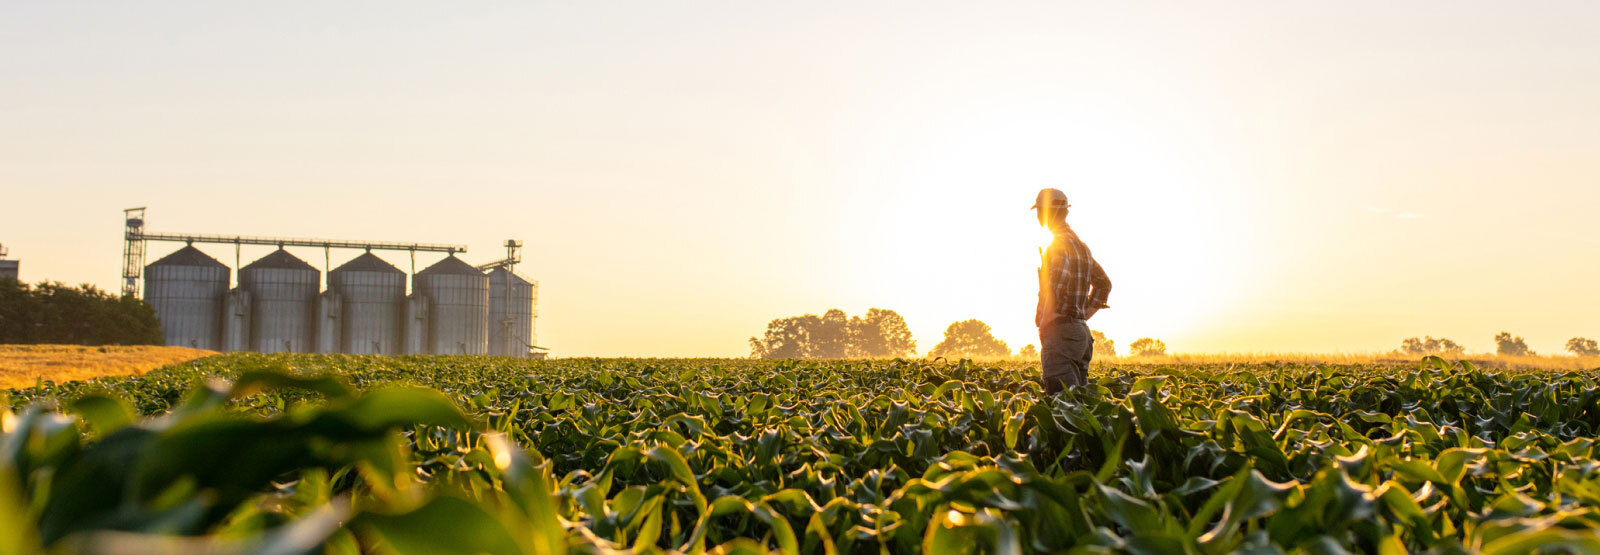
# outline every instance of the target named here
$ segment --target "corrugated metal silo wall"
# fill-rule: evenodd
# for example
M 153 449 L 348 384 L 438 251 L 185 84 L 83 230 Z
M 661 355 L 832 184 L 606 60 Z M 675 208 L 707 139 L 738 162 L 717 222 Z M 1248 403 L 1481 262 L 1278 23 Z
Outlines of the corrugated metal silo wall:
M 403 306 L 405 299 L 405 274 L 363 271 L 341 271 L 337 269 L 330 273 L 330 288 L 343 296 L 342 348 L 345 353 L 396 355 L 403 351 L 402 329 L 404 324 Z
M 489 272 L 489 354 L 496 356 L 528 357 L 533 321 L 533 287 L 532 283 L 502 268 Z
M 425 271 L 415 276 L 415 290 L 428 299 L 428 345 L 430 354 L 480 355 L 488 353 L 488 277 L 482 274 L 429 273 Z
M 539 285 L 539 281 L 534 281 L 530 284 L 531 306 L 528 343 L 534 346 L 538 346 L 537 325 L 538 311 Z
M 321 353 L 341 353 L 342 344 L 341 339 L 343 312 L 342 296 L 335 291 L 324 291 L 317 299 L 316 334 L 316 352 Z
M 251 306 L 249 292 L 236 288 L 227 293 L 224 304 L 222 331 L 222 351 L 245 351 L 249 349 L 250 334 Z
M 224 266 L 210 266 L 163 264 L 152 264 L 145 269 L 145 289 L 144 300 L 152 306 L 158 318 L 167 345 L 219 351 L 222 347 L 223 303 L 229 289 L 229 269 Z
M 264 353 L 286 352 L 309 353 L 314 349 L 314 326 L 316 299 L 320 288 L 320 271 L 295 268 L 246 268 L 240 271 L 240 286 L 251 294 L 252 316 L 250 323 L 251 350 Z
M 404 321 L 402 325 L 404 336 L 404 353 L 409 355 L 428 354 L 427 334 L 428 330 L 428 299 L 417 293 L 406 297 L 404 308 Z

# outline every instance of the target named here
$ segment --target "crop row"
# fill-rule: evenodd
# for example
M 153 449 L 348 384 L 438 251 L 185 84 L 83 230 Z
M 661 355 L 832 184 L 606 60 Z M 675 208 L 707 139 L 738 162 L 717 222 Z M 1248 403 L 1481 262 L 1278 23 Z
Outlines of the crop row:
M 640 550 L 842 553 L 934 551 L 1323 552 L 1600 551 L 1600 467 L 1594 442 L 1600 419 L 1596 373 L 1495 373 L 1431 358 L 1420 367 L 1263 365 L 1132 370 L 1097 367 L 1094 388 L 1044 398 L 1034 368 L 917 361 L 561 360 L 239 354 L 206 359 L 137 377 L 55 384 L 14 392 L 13 405 L 57 401 L 70 418 L 36 407 L 8 417 L 3 448 L 12 496 L 0 519 L 25 523 L 34 547 L 103 542 L 206 542 L 236 549 L 538 552 Z

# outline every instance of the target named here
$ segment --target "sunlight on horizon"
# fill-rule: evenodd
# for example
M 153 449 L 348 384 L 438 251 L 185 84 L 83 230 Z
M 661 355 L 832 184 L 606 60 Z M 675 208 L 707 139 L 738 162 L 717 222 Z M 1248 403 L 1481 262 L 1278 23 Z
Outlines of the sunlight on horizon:
M 918 185 L 903 190 L 899 215 L 884 231 L 900 230 L 920 240 L 884 260 L 884 268 L 907 268 L 953 256 L 964 263 L 939 266 L 943 279 L 909 279 L 900 285 L 902 305 L 890 307 L 906 313 L 924 351 L 938 342 L 948 322 L 975 317 L 987 322 L 1015 350 L 1038 341 L 1032 318 L 1037 296 L 1038 248 L 1052 239 L 1029 208 L 1039 188 L 1052 187 L 1065 191 L 1073 206 L 1068 221 L 1094 252 L 1114 284 L 1109 304 L 1090 324 L 1124 345 L 1141 336 L 1162 337 L 1181 345 L 1226 303 L 1237 303 L 1251 281 L 1241 268 L 1238 250 L 1249 237 L 1227 236 L 1239 228 L 1209 219 L 1235 214 L 1249 206 L 1234 205 L 1226 183 L 1207 183 L 1196 178 L 1211 178 L 1207 157 L 1216 155 L 1216 145 L 1192 143 L 1175 134 L 1182 132 L 1130 113 L 1050 115 L 1051 99 L 1009 98 L 1007 103 L 969 108 L 962 125 L 925 123 L 913 154 L 921 161 L 905 181 Z M 1202 190 L 1220 191 L 1215 195 L 1195 194 Z
M 160 11 L 123 3 L 15 3 L 0 9 L 0 32 L 15 55 L 0 57 L 0 99 L 8 132 L 0 135 L 0 183 L 9 206 L 0 233 L 25 278 L 118 287 L 121 209 L 148 205 L 157 231 L 465 243 L 475 264 L 492 260 L 507 237 L 526 240 L 522 272 L 540 282 L 538 337 L 559 355 L 743 356 L 771 319 L 839 308 L 856 315 L 876 306 L 902 313 L 925 354 L 952 322 L 977 317 L 1014 350 L 1039 341 L 1033 322 L 1042 231 L 1028 208 L 1040 187 L 1063 189 L 1074 205 L 1069 220 L 1114 282 L 1109 304 L 1090 324 L 1124 348 L 1138 337 L 1162 338 L 1173 352 L 1382 352 L 1413 336 L 1449 337 L 1480 353 L 1500 330 L 1523 335 L 1538 353 L 1558 353 L 1570 336 L 1596 337 L 1600 240 L 1583 228 L 1600 202 L 1600 64 L 1596 4 L 1557 2 L 1537 9 L 1489 3 L 1270 5 L 1008 3 L 988 6 L 912 3 L 715 4 L 717 18 L 667 3 L 559 4 L 453 7 L 399 1 L 380 10 L 345 4 L 251 8 L 181 0 Z

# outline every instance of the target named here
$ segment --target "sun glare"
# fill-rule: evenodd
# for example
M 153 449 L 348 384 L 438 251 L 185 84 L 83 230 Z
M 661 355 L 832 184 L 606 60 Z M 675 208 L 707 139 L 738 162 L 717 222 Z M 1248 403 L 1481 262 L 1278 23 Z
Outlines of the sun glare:
M 1015 349 L 1038 340 L 1033 320 L 1041 252 L 1054 238 L 1028 208 L 1041 187 L 1063 189 L 1074 207 L 1067 220 L 1085 240 L 1114 283 L 1109 309 L 1096 316 L 1091 325 L 1124 345 L 1140 337 L 1158 337 L 1182 345 L 1181 337 L 1202 331 L 1249 286 L 1233 223 L 1216 218 L 1226 200 L 1199 191 L 1218 191 L 1226 177 L 1208 172 L 1214 153 L 1170 135 L 1173 130 L 1135 114 L 1063 114 L 1049 110 L 1052 100 L 996 106 L 983 117 L 950 122 L 924 136 L 914 149 L 917 170 L 903 196 L 907 208 L 889 226 L 919 239 L 913 247 L 894 253 L 885 274 L 904 276 L 899 270 L 945 260 L 962 262 L 940 265 L 936 276 L 923 273 L 890 286 L 921 342 L 936 343 L 946 325 L 959 319 L 980 318 Z

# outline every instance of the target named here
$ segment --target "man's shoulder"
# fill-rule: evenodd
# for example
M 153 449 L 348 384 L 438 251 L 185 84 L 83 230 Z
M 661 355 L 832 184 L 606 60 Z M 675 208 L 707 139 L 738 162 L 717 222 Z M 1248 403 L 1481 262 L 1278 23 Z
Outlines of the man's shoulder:
M 1087 245 L 1075 232 L 1070 229 L 1065 229 L 1057 234 L 1055 243 L 1064 246 L 1068 246 L 1075 250 L 1087 250 Z

